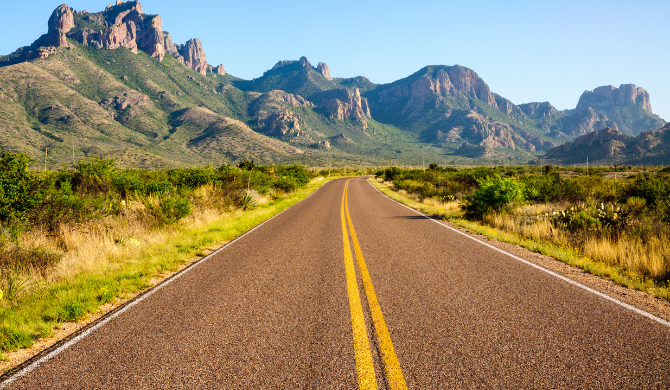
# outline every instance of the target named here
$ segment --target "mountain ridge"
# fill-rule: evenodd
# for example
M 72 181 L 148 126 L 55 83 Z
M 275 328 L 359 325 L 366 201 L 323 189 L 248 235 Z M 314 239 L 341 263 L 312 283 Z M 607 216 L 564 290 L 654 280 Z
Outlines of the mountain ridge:
M 575 110 L 559 111 L 548 102 L 516 104 L 496 93 L 471 69 L 461 66 L 429 65 L 406 77 L 387 84 L 375 84 L 363 76 L 348 78 L 331 77 L 332 70 L 322 61 L 315 68 L 307 58 L 279 61 L 259 78 L 243 80 L 226 73 L 224 66 L 210 66 L 201 42 L 196 37 L 177 45 L 163 29 L 160 15 L 147 15 L 138 1 L 117 2 L 100 12 L 77 11 L 64 4 L 56 8 L 48 22 L 48 31 L 34 43 L 0 59 L 0 150 L 25 150 L 35 157 L 49 149 L 56 164 L 66 162 L 73 147 L 81 156 L 102 155 L 140 156 L 146 162 L 153 157 L 162 164 L 199 164 L 217 157 L 222 162 L 254 157 L 260 161 L 364 161 L 375 164 L 397 157 L 416 163 L 426 156 L 440 163 L 514 162 L 521 163 L 533 160 L 560 144 L 609 126 L 629 134 L 661 127 L 666 122 L 652 113 L 648 92 L 631 84 L 585 91 Z

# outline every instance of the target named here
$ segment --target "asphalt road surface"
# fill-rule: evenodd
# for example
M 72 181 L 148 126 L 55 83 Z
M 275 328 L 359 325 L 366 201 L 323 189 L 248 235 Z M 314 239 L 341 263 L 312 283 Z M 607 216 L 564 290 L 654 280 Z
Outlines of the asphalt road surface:
M 670 389 L 670 327 L 529 265 L 430 220 L 383 196 L 363 178 L 331 181 L 309 197 L 198 264 L 68 346 L 12 376 L 5 375 L 2 386 L 9 389 L 354 389 L 358 388 L 427 389 Z

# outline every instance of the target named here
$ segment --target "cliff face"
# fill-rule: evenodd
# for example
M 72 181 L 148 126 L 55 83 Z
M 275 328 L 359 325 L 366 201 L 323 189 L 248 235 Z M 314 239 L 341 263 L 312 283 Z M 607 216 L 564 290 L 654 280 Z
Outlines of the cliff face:
M 323 75 L 326 79 L 331 80 L 331 77 L 329 69 L 327 64 L 320 62 L 319 62 L 317 67 L 317 71 Z
M 319 93 L 312 96 L 310 100 L 315 103 L 317 107 L 325 108 L 327 113 L 330 118 L 334 118 L 339 120 L 352 119 L 362 124 L 364 128 L 367 128 L 370 115 L 369 107 L 366 99 L 361 97 L 360 92 L 357 88 L 351 89 L 340 88 Z
M 605 114 L 601 112 L 597 112 L 590 107 L 576 110 L 572 115 L 564 118 L 561 122 L 562 126 L 561 130 L 564 134 L 571 135 L 584 135 L 589 133 L 607 128 L 618 130 L 617 124 L 613 121 L 609 120 Z
M 166 53 L 172 56 L 180 62 L 203 74 L 207 70 L 206 55 L 199 39 L 192 39 L 183 45 L 175 45 L 169 33 L 163 31 L 161 17 L 157 15 L 148 15 L 143 13 L 142 5 L 136 1 L 117 1 L 115 6 L 109 5 L 103 12 L 93 13 L 86 11 L 78 12 L 65 4 L 61 5 L 54 10 L 48 22 L 48 32 L 37 40 L 30 46 L 21 49 L 9 56 L 10 59 L 0 65 L 8 65 L 37 58 L 45 58 L 56 51 L 55 48 L 68 46 L 68 38 L 90 47 L 112 50 L 124 47 L 136 53 L 140 50 L 145 52 L 150 56 L 162 62 Z M 225 74 L 222 64 L 217 69 L 218 74 Z
M 204 75 L 206 75 L 207 68 L 206 55 L 203 49 L 201 42 L 197 39 L 191 39 L 183 45 L 177 46 L 178 53 L 184 58 L 184 64 Z
M 637 135 L 644 131 L 657 129 L 663 126 L 666 122 L 652 112 L 650 101 L 649 93 L 643 89 L 631 84 L 622 84 L 617 88 L 610 86 L 604 86 L 596 88 L 592 91 L 585 91 L 581 96 L 577 105 L 577 110 L 593 109 L 597 114 L 606 116 L 611 121 L 616 123 L 618 129 L 625 134 L 633 136 Z
M 596 88 L 592 91 L 585 91 L 581 96 L 577 105 L 577 109 L 590 107 L 595 108 L 602 108 L 614 106 L 638 106 L 652 114 L 652 110 L 649 100 L 649 95 L 647 91 L 632 84 L 622 84 L 617 88 L 611 86 L 603 86 Z

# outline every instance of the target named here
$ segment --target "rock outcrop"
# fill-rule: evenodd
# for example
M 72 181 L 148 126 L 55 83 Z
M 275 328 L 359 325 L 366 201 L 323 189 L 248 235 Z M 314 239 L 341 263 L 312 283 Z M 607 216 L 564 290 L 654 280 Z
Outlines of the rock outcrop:
M 342 88 L 321 92 L 314 95 L 309 99 L 319 107 L 324 108 L 330 118 L 334 118 L 339 120 L 352 119 L 362 124 L 364 128 L 367 128 L 370 115 L 367 99 L 361 97 L 360 92 L 358 88 L 350 89 Z
M 513 137 L 514 132 L 508 124 L 490 120 L 475 111 L 459 111 L 447 117 L 435 126 L 433 136 L 437 142 L 454 143 L 466 143 L 465 147 L 470 149 L 469 146 L 477 146 L 482 148 L 469 150 L 467 154 L 472 155 L 474 151 L 480 151 L 479 158 L 486 152 L 486 148 L 493 149 L 499 148 L 516 149 Z
M 604 113 L 596 111 L 590 107 L 577 110 L 571 115 L 564 118 L 560 121 L 560 131 L 565 134 L 570 135 L 583 135 L 606 128 L 610 128 L 618 130 L 617 124 L 609 119 Z
M 323 75 L 326 79 L 331 80 L 330 72 L 328 67 L 327 64 L 320 62 L 319 62 L 317 67 L 317 71 Z
M 225 75 L 226 73 L 225 68 L 223 64 L 221 64 L 216 67 L 213 68 L 213 73 L 217 74 L 218 75 Z
M 184 64 L 189 67 L 206 76 L 207 65 L 206 56 L 201 43 L 198 38 L 189 40 L 183 45 L 177 46 L 178 52 L 184 59 Z
M 184 64 L 184 57 L 179 53 L 178 48 L 174 43 L 169 32 L 165 31 L 164 30 L 163 35 L 165 52 L 173 57 L 182 64 Z
M 577 105 L 577 109 L 591 107 L 596 109 L 617 106 L 638 106 L 652 114 L 652 111 L 649 100 L 649 95 L 647 91 L 632 84 L 622 84 L 617 88 L 611 86 L 602 86 L 597 88 L 592 91 L 585 91 L 581 96 Z
M 18 50 L 5 61 L 5 65 L 16 63 L 36 58 L 45 58 L 56 51 L 52 48 L 68 46 L 67 39 L 73 39 L 84 45 L 96 48 L 113 50 L 123 47 L 135 53 L 140 49 L 161 62 L 167 52 L 179 61 L 202 73 L 206 65 L 206 57 L 199 40 L 191 40 L 184 45 L 175 45 L 172 41 L 170 34 L 162 30 L 162 20 L 159 15 L 144 15 L 142 5 L 136 0 L 109 5 L 103 12 L 93 13 L 86 11 L 78 12 L 65 4 L 61 5 L 54 10 L 48 22 L 48 32 L 30 46 Z
M 311 67 L 311 64 L 305 56 L 302 56 L 299 60 L 300 65 L 303 67 Z
M 160 16 L 157 15 L 152 17 L 146 17 L 140 25 L 140 28 L 138 34 L 138 45 L 139 49 L 145 52 L 152 57 L 157 59 L 161 62 L 163 61 L 165 53 L 165 44 L 162 27 L 162 20 Z
M 329 141 L 325 140 L 321 141 L 316 144 L 316 148 L 321 149 L 329 150 L 331 149 L 331 145 Z
M 48 22 L 48 26 L 47 41 L 48 45 L 58 47 L 67 46 L 67 33 L 71 31 L 75 26 L 74 13 L 72 9 L 64 3 L 54 10 Z
M 597 164 L 610 164 L 617 163 L 628 164 L 631 160 L 636 164 L 642 163 L 646 165 L 651 164 L 655 165 L 666 164 L 670 155 L 670 126 L 666 126 L 660 129 L 645 131 L 634 137 L 630 137 L 615 129 L 609 128 L 602 129 L 577 138 L 572 142 L 551 149 L 540 161 L 544 163 L 548 161 L 564 164 L 578 163 L 583 164 L 588 156 L 590 162 Z
M 534 102 L 517 105 L 522 112 L 531 117 L 545 117 L 549 118 L 554 117 L 558 114 L 558 110 L 554 107 L 548 102 Z
M 592 132 L 577 138 L 572 142 L 568 142 L 550 150 L 543 158 L 548 159 L 559 159 L 572 162 L 585 162 L 588 156 L 592 162 L 598 159 L 611 157 L 618 153 L 626 147 L 626 143 L 632 138 L 623 134 L 619 131 L 608 127 L 604 129 Z
M 303 119 L 286 106 L 301 108 L 306 107 L 314 107 L 314 104 L 297 95 L 290 94 L 283 91 L 274 90 L 260 95 L 257 99 L 253 101 L 249 108 L 249 112 L 255 118 L 255 125 L 263 134 L 277 136 L 285 136 L 300 137 L 304 138 L 303 142 L 309 144 L 313 142 L 306 132 L 302 130 L 301 123 L 304 123 Z

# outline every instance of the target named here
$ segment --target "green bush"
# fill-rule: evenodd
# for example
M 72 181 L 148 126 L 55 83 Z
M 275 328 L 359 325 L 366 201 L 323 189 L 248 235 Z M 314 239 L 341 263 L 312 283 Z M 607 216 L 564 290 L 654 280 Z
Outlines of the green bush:
M 0 160 L 0 223 L 10 231 L 11 236 L 15 239 L 22 229 L 26 228 L 25 224 L 27 220 L 24 212 L 38 205 L 41 200 L 41 195 L 35 190 L 36 179 L 33 174 L 27 171 L 30 161 L 28 156 L 20 154 L 7 152 L 3 154 Z
M 505 209 L 513 204 L 524 200 L 524 190 L 522 185 L 512 178 L 504 178 L 497 175 L 491 177 L 486 177 L 482 179 L 477 179 L 479 188 L 463 198 L 465 202 L 461 205 L 461 209 L 465 212 L 465 216 L 469 218 L 481 219 L 484 215 L 494 213 L 501 212 Z
M 160 201 L 160 208 L 162 216 L 162 222 L 166 224 L 171 224 L 176 222 L 186 217 L 190 214 L 191 210 L 190 203 L 188 199 L 183 198 L 174 196 L 176 197 L 166 197 Z
M 183 189 L 194 189 L 206 184 L 214 184 L 219 182 L 219 171 L 216 170 L 209 167 L 200 167 L 196 168 L 187 168 L 171 169 L 167 171 L 168 179 L 175 187 Z

